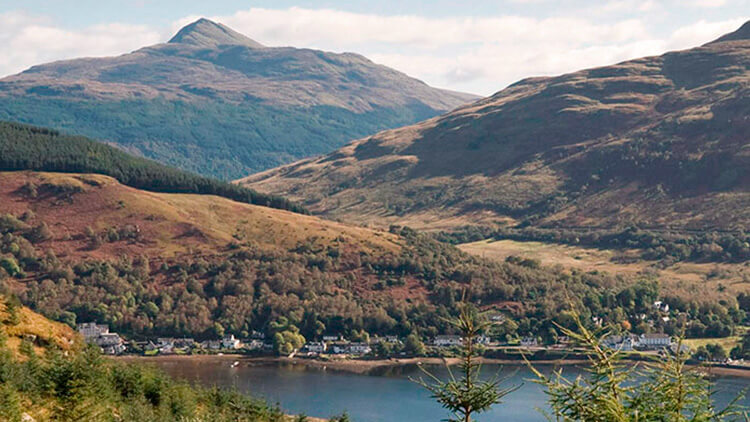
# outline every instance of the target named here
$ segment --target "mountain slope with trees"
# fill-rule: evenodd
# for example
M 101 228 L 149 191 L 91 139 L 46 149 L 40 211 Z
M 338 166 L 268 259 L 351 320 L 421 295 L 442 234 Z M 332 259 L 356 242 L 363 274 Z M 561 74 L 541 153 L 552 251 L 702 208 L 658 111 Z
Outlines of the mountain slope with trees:
M 375 134 L 322 157 L 308 159 L 242 179 L 243 184 L 264 191 L 278 192 L 303 203 L 314 213 L 357 223 L 371 223 L 383 226 L 395 223 L 427 228 L 454 228 L 469 224 L 505 224 L 542 227 L 587 228 L 639 227 L 708 230 L 743 230 L 750 224 L 750 21 L 735 32 L 700 47 L 559 76 L 523 79 L 490 97 L 419 124 Z
M 238 203 L 214 196 L 154 193 L 128 188 L 103 175 L 16 172 L 0 174 L 0 285 L 44 316 L 70 323 L 92 321 L 109 324 L 114 330 L 135 338 L 164 335 L 209 338 L 228 333 L 243 337 L 258 330 L 272 338 L 277 333 L 298 332 L 306 339 L 318 339 L 324 334 L 338 334 L 357 339 L 370 334 L 425 338 L 453 330 L 444 320 L 454 312 L 461 297 L 507 315 L 513 322 L 502 328 L 508 336 L 536 335 L 553 342 L 559 333 L 554 324 L 566 322 L 564 311 L 571 303 L 579 307 L 584 315 L 643 332 L 663 330 L 674 334 L 686 323 L 691 337 L 719 337 L 731 334 L 737 325 L 744 322 L 747 309 L 741 308 L 733 289 L 696 295 L 703 287 L 701 282 L 662 287 L 653 273 L 624 276 L 547 267 L 534 260 L 515 257 L 499 263 L 471 256 L 408 228 L 393 227 L 387 232 L 356 227 L 281 210 Z M 656 299 L 670 304 L 674 317 L 666 322 L 652 305 Z M 640 318 L 645 314 L 654 325 L 648 325 Z M 35 195 L 26 186 L 37 186 Z
M 266 47 L 220 24 L 201 19 L 184 28 L 168 42 L 144 48 L 117 57 L 73 59 L 35 66 L 19 74 L 0 79 L 0 119 L 24 122 L 85 135 L 121 146 L 131 152 L 184 169 L 228 180 L 308 156 L 329 152 L 352 139 L 385 129 L 413 123 L 449 110 L 478 97 L 432 88 L 420 81 L 352 53 L 340 54 L 288 47 Z

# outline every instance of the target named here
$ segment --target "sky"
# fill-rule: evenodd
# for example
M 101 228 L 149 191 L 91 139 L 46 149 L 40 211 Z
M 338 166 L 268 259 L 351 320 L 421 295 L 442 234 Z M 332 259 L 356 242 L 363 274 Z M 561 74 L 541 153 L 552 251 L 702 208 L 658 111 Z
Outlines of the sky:
M 200 17 L 205 17 L 222 23 L 268 46 L 294 46 L 338 52 L 355 52 L 420 79 L 433 86 L 484 95 L 489 95 L 520 79 L 531 76 L 554 75 L 700 45 L 738 28 L 750 18 L 750 0 L 463 0 L 398 0 L 241 1 L 234 0 L 0 0 L 0 77 L 20 72 L 36 64 L 70 58 L 118 55 L 167 40 L 181 27 Z

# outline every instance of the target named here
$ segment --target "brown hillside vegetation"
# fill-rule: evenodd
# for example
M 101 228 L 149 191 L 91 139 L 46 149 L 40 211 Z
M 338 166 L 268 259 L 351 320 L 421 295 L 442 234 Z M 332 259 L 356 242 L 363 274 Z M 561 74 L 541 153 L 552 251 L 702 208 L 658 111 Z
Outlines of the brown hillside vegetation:
M 537 226 L 604 227 L 627 224 L 655 227 L 734 229 L 747 228 L 750 216 L 750 21 L 736 32 L 704 46 L 558 76 L 525 79 L 489 97 L 442 116 L 411 126 L 384 132 L 362 139 L 326 156 L 309 159 L 247 177 L 239 182 L 260 190 L 282 194 L 302 202 L 318 214 L 347 221 L 383 225 L 397 223 L 426 228 L 442 228 L 473 224 L 527 220 Z
M 2 172 L 0 176 L 0 211 L 20 216 L 28 212 L 47 224 L 53 234 L 51 239 L 43 243 L 60 257 L 81 258 L 110 258 L 122 255 L 170 258 L 183 254 L 215 254 L 226 250 L 228 244 L 234 240 L 250 239 L 262 247 L 286 250 L 310 239 L 325 245 L 340 243 L 357 250 L 381 253 L 398 251 L 399 247 L 396 237 L 390 234 L 345 225 L 316 218 L 259 206 L 249 205 L 210 195 L 166 194 L 143 191 L 122 185 L 112 178 L 100 175 L 26 172 Z M 106 235 L 113 231 L 118 232 L 118 237 L 128 238 L 122 241 L 104 242 L 93 249 L 90 233 Z M 32 196 L 27 193 L 31 185 L 37 193 Z
M 9 349 L 18 355 L 21 342 L 25 340 L 30 341 L 34 346 L 37 352 L 41 352 L 43 347 L 52 346 L 64 350 L 72 350 L 82 347 L 82 339 L 68 326 L 58 322 L 54 322 L 23 306 L 14 306 L 7 297 L 0 295 L 0 319 L 4 333 L 8 336 L 7 345 Z

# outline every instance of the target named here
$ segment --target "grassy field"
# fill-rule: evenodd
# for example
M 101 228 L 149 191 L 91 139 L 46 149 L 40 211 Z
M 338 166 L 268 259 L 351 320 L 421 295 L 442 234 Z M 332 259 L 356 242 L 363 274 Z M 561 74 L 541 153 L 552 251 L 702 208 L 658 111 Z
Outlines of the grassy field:
M 594 271 L 633 276 L 640 275 L 648 275 L 657 277 L 666 293 L 681 295 L 688 297 L 703 297 L 710 301 L 750 289 L 750 266 L 746 263 L 703 263 L 681 262 L 662 269 L 657 262 L 637 259 L 639 250 L 615 251 L 539 242 L 525 242 L 509 240 L 494 241 L 488 240 L 459 245 L 460 249 L 474 255 L 501 261 L 512 255 L 541 260 L 542 264 L 552 266 L 559 265 L 566 268 L 590 272 Z M 627 263 L 620 263 L 622 258 L 627 258 Z
M 735 346 L 739 344 L 741 337 L 739 336 L 731 336 L 733 337 L 719 338 L 710 338 L 688 339 L 684 340 L 684 343 L 692 349 L 694 350 L 701 346 L 704 346 L 708 344 L 718 344 L 722 346 L 727 352 L 731 351 Z
M 717 338 L 707 338 L 689 339 L 683 340 L 687 345 L 694 349 L 709 344 L 719 344 L 728 352 L 740 343 L 742 336 L 746 334 L 750 328 L 745 326 L 738 329 L 737 335 L 729 337 L 716 339 Z

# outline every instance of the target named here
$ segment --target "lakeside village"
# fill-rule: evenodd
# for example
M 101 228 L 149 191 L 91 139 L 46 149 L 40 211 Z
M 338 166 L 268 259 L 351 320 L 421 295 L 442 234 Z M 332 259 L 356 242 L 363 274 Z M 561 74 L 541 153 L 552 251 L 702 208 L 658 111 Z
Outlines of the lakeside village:
M 262 332 L 254 332 L 247 338 L 238 339 L 232 333 L 216 339 L 196 341 L 192 338 L 159 338 L 141 341 L 127 341 L 118 334 L 110 331 L 108 326 L 90 322 L 78 324 L 77 329 L 87 342 L 99 346 L 102 352 L 107 355 L 138 354 L 148 356 L 167 355 L 218 354 L 226 353 L 259 356 L 276 355 L 301 358 L 394 358 L 422 356 L 448 357 L 457 355 L 464 339 L 457 335 L 437 335 L 425 342 L 414 335 L 402 338 L 397 336 L 366 336 L 366 338 L 348 339 L 341 335 L 324 335 L 315 341 L 306 341 L 299 334 L 295 343 L 280 346 L 277 339 L 267 339 Z M 564 336 L 558 337 L 554 344 L 543 344 L 541 338 L 527 337 L 512 339 L 493 338 L 486 335 L 479 335 L 474 341 L 482 347 L 484 357 L 502 359 L 520 359 L 522 354 L 532 359 L 550 359 L 575 358 L 576 352 L 582 352 Z M 606 337 L 602 343 L 605 347 L 633 353 L 633 356 L 676 352 L 679 346 L 683 352 L 693 353 L 694 359 L 734 365 L 745 366 L 746 362 L 701 355 L 684 344 L 678 345 L 675 338 L 663 333 L 650 333 L 642 334 L 623 333 Z M 502 313 L 490 316 L 491 324 L 503 324 L 507 318 Z M 657 300 L 653 305 L 668 313 L 668 306 Z

